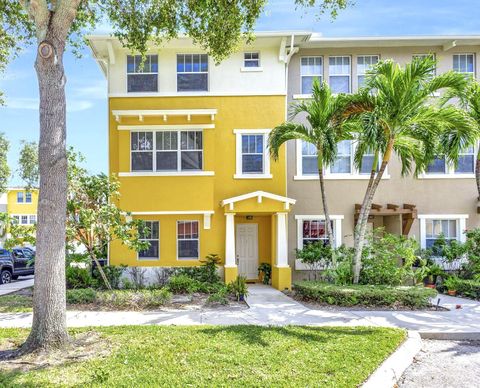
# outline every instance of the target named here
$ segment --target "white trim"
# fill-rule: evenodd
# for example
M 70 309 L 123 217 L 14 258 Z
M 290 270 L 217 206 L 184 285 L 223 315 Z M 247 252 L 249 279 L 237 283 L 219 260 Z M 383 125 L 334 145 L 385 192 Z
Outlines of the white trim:
M 142 110 L 112 110 L 112 115 L 116 117 L 117 123 L 121 117 L 131 117 L 138 116 L 140 120 L 144 117 L 161 116 L 165 118 L 169 116 L 211 116 L 212 120 L 217 113 L 217 109 L 187 109 L 155 110 L 146 109 Z
M 435 174 L 423 173 L 418 176 L 418 179 L 470 179 L 475 179 L 475 174 L 473 173 L 467 173 L 463 174 L 459 173 L 451 174 L 452 173 L 439 174 Z
M 137 172 L 119 172 L 118 175 L 120 177 L 137 177 L 158 176 L 179 176 L 177 177 L 186 176 L 214 176 L 216 172 L 212 171 L 205 171 L 200 171 L 149 171 L 141 172 L 143 171 Z
M 333 90 L 332 89 L 332 94 L 336 94 L 341 93 L 351 94 L 352 92 L 352 56 L 350 55 L 331 55 L 327 58 L 329 59 L 328 68 L 328 82 L 330 89 L 331 87 L 331 78 L 334 77 L 347 77 L 348 75 L 349 81 L 348 85 L 349 89 L 347 92 L 333 92 Z M 332 74 L 331 71 L 330 59 L 332 59 L 333 58 L 342 58 L 342 68 L 343 66 L 343 58 L 348 58 L 349 60 L 349 73 L 336 74 Z
M 294 205 L 296 202 L 296 200 L 267 192 L 263 191 L 257 191 L 253 192 L 234 197 L 229 198 L 221 201 L 221 206 L 230 205 L 230 210 L 233 210 L 233 205 L 234 203 L 249 199 L 256 197 L 262 197 L 270 199 L 281 202 L 285 203 L 285 210 L 288 210 L 290 204 Z
M 370 175 L 362 174 L 325 174 L 324 177 L 325 180 L 368 180 L 370 177 Z M 316 175 L 296 175 L 292 178 L 295 180 L 302 181 L 319 180 L 318 174 Z M 383 180 L 387 180 L 391 178 L 389 174 L 384 174 L 381 179 Z
M 236 137 L 236 172 L 233 177 L 235 179 L 272 179 L 273 177 L 270 171 L 270 155 L 268 151 L 268 142 L 267 135 L 270 133 L 271 129 L 234 129 L 233 132 Z M 263 173 L 243 173 L 242 168 L 242 135 L 259 135 L 263 136 L 263 148 L 262 152 L 263 160 Z
M 287 93 L 283 89 L 276 92 L 220 92 L 178 92 L 174 93 L 170 92 L 148 93 L 109 93 L 108 96 L 109 98 L 130 97 L 136 98 L 155 97 L 204 97 L 213 96 L 217 97 L 222 96 L 286 96 Z
M 299 80 L 300 86 L 299 84 L 299 89 L 301 93 L 300 96 L 311 96 L 308 98 L 311 98 L 312 94 L 308 94 L 303 93 L 303 77 L 316 77 L 318 78 L 320 83 L 322 83 L 325 79 L 325 65 L 324 56 L 322 55 L 304 55 L 299 58 L 299 67 L 300 75 Z M 320 67 L 321 65 L 321 73 L 319 74 L 302 74 L 302 59 L 305 58 L 318 58 L 316 57 L 320 58 L 321 62 Z
M 213 215 L 215 211 L 211 210 L 185 210 L 179 211 L 175 210 L 173 211 L 148 211 L 130 212 L 131 215 L 136 215 L 134 216 L 143 215 L 196 215 L 200 214 L 207 215 Z
M 465 242 L 466 238 L 465 234 L 463 233 L 466 229 L 466 221 L 470 216 L 467 214 L 423 214 L 416 216 L 420 221 L 420 245 L 422 249 L 426 248 L 426 219 L 441 220 L 453 220 L 457 221 L 457 239 L 461 242 Z
M 325 215 L 295 215 L 295 220 L 309 220 L 313 219 L 318 220 L 316 219 L 323 220 L 325 219 Z M 344 219 L 344 215 L 330 215 L 330 219 L 333 220 L 342 220 Z
M 117 125 L 117 130 L 134 131 L 141 131 L 145 132 L 159 130 L 167 130 L 198 129 L 214 129 L 216 124 L 178 124 L 176 125 Z
M 309 99 L 313 98 L 313 95 L 311 94 L 293 94 L 293 99 Z
M 29 226 L 37 224 L 38 220 L 38 218 L 37 214 L 20 214 L 14 213 L 16 214 L 9 214 L 9 217 L 12 218 L 18 217 L 18 224 L 16 225 L 23 226 Z M 25 217 L 27 217 L 27 223 L 23 223 L 21 222 L 22 216 Z M 32 216 L 35 216 L 35 222 L 33 223 L 30 222 Z
M 263 71 L 263 67 L 241 67 L 240 70 L 242 72 L 261 72 Z

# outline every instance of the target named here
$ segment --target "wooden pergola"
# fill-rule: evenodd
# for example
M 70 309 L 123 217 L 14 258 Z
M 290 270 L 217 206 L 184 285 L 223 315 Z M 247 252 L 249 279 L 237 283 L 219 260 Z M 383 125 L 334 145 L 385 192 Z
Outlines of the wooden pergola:
M 400 216 L 402 221 L 402 235 L 408 235 L 412 226 L 413 222 L 417 217 L 416 205 L 410 204 L 403 204 L 403 206 L 398 205 L 389 203 L 384 207 L 384 206 L 374 203 L 370 212 L 369 218 L 373 218 L 375 216 Z M 355 226 L 357 223 L 361 208 L 361 204 L 355 204 Z

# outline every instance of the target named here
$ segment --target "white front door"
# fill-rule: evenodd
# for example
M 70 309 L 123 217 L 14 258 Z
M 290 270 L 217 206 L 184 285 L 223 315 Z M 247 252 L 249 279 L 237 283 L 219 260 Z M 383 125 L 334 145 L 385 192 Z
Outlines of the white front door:
M 248 279 L 258 279 L 258 224 L 252 224 L 236 224 L 236 254 L 238 266 L 238 271 L 239 275 L 244 276 Z

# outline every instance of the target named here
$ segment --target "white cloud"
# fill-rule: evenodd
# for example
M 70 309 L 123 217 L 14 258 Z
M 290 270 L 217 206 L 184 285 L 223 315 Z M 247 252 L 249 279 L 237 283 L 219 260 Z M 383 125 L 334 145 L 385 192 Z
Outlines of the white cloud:
M 99 81 L 99 82 L 89 85 L 74 87 L 72 87 L 71 92 L 72 95 L 79 98 L 98 99 L 107 99 L 107 86 L 105 81 Z
M 39 102 L 38 98 L 26 98 L 18 97 L 16 98 L 7 98 L 5 109 L 31 110 L 39 110 Z M 67 99 L 67 113 L 73 112 L 77 112 L 86 110 L 90 109 L 94 105 L 91 101 L 75 99 Z

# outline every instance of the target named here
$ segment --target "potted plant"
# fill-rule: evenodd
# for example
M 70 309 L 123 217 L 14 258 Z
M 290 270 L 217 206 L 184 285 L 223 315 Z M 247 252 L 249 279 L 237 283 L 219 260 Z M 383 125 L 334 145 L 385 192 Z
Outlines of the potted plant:
M 455 296 L 457 292 L 457 286 L 458 284 L 457 277 L 453 276 L 446 278 L 443 284 L 447 289 L 448 295 L 453 296 Z
M 428 275 L 426 279 L 426 283 L 425 286 L 429 288 L 436 288 L 437 277 L 443 275 L 444 273 L 443 269 L 437 264 L 432 264 L 428 269 Z
M 240 275 L 228 285 L 228 289 L 230 293 L 234 294 L 238 302 L 239 301 L 244 301 L 246 296 L 248 296 L 248 292 L 247 281 L 246 277 L 240 276 Z
M 259 275 L 262 275 L 262 283 L 266 285 L 270 284 L 272 269 L 271 265 L 268 263 L 261 263 L 259 267 L 258 268 Z

